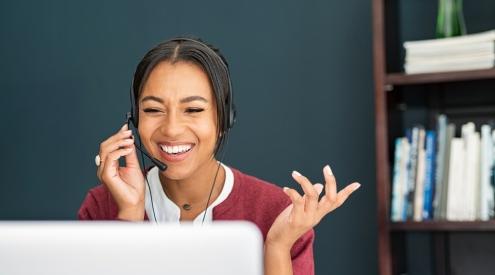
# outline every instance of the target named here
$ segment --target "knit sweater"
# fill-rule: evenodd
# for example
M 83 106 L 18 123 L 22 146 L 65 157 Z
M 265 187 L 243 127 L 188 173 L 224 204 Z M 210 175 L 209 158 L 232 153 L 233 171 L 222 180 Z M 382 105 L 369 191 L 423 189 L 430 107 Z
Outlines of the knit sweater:
M 240 220 L 249 221 L 258 226 L 265 240 L 268 232 L 275 219 L 291 202 L 287 195 L 277 186 L 241 172 L 233 168 L 234 182 L 233 188 L 229 196 L 221 203 L 213 208 L 213 220 Z M 118 208 L 111 194 L 105 186 L 101 185 L 90 189 L 79 210 L 78 217 L 81 220 L 117 220 Z M 294 275 L 314 275 L 313 243 L 314 239 L 314 231 L 309 229 L 293 246 L 291 250 L 291 256 Z

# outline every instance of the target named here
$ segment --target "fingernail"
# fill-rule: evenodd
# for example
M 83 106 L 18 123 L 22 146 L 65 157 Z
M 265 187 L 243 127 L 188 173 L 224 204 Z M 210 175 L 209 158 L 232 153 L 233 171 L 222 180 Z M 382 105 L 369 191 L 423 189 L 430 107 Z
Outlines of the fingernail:
M 128 134 L 132 133 L 132 130 L 128 130 L 124 131 L 126 133 L 124 134 Z
M 324 168 L 324 172 L 331 176 L 333 176 L 333 173 L 329 165 L 326 165 Z
M 286 192 L 290 189 L 287 187 L 283 187 L 283 191 Z
M 353 191 L 354 191 L 360 188 L 361 184 L 357 183 L 358 184 L 355 184 Z
M 298 176 L 302 176 L 300 173 L 294 170 L 292 173 L 292 175 L 300 177 Z
M 314 184 L 314 187 L 318 192 L 320 195 L 322 191 L 323 191 L 324 187 L 322 184 L 318 183 L 316 184 Z
M 124 124 L 121 129 L 121 130 L 125 130 L 127 126 L 127 124 Z

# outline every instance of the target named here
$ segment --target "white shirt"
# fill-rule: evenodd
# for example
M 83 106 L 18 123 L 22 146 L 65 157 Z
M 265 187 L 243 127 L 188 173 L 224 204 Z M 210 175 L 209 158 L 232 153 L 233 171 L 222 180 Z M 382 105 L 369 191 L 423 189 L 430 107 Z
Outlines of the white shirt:
M 145 210 L 149 220 L 153 223 L 155 221 L 151 202 L 151 198 L 153 198 L 153 205 L 157 223 L 180 223 L 180 207 L 176 205 L 173 201 L 169 199 L 163 190 L 159 177 L 159 169 L 155 167 L 148 172 L 147 178 L 150 188 L 149 190 L 147 183 L 146 185 L 145 198 Z M 233 187 L 233 174 L 230 168 L 221 163 L 221 164 L 225 171 L 225 180 L 222 191 L 217 198 L 206 210 L 205 223 L 211 223 L 213 218 L 212 213 L 212 209 L 226 199 L 231 192 Z M 202 211 L 193 221 L 193 225 L 201 225 L 205 211 Z M 150 191 L 151 188 L 151 197 L 150 196 Z

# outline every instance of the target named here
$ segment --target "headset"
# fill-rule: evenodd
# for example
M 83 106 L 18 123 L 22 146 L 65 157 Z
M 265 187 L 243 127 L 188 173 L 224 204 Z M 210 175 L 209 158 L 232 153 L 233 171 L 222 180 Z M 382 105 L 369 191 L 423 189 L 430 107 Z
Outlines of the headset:
M 233 128 L 236 120 L 236 109 L 233 100 L 233 91 L 228 64 L 224 58 L 208 45 L 196 39 L 184 37 L 178 37 L 166 41 L 161 44 L 165 44 L 175 42 L 190 42 L 194 44 L 197 44 L 211 53 L 213 57 L 219 60 L 226 72 L 228 84 L 228 88 L 225 105 L 227 107 L 224 119 L 223 128 L 219 137 L 218 147 L 227 139 L 228 132 Z M 134 77 L 130 89 L 130 94 L 131 110 L 125 115 L 129 130 L 130 129 L 131 123 L 137 131 L 138 127 L 138 107 L 134 96 L 138 94 L 134 89 Z M 137 133 L 139 140 L 139 147 L 135 142 L 135 146 L 141 153 L 142 166 L 144 167 L 144 159 L 143 154 L 163 172 L 167 169 L 167 165 L 159 160 L 151 156 L 143 150 L 141 140 L 139 137 L 139 133 Z M 223 160 L 224 152 L 223 152 L 218 165 L 206 205 L 202 222 L 204 223 L 207 208 L 211 197 L 218 173 L 221 161 Z M 153 202 L 150 185 L 145 175 L 146 182 L 148 186 L 152 209 L 155 222 L 157 222 Z M 217 80 L 211 79 L 212 82 Z

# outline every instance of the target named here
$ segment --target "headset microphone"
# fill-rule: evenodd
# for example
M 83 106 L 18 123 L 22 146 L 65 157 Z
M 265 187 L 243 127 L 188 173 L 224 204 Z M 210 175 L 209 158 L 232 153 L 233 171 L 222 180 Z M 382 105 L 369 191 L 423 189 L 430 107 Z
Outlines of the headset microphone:
M 142 149 L 140 145 L 139 147 L 134 140 L 134 144 L 137 149 L 148 158 L 152 162 L 157 166 L 159 170 L 163 172 L 164 171 L 167 169 L 167 165 L 155 158 L 151 156 Z M 132 115 L 129 111 L 126 116 L 127 116 L 128 129 L 130 129 L 130 124 Z

